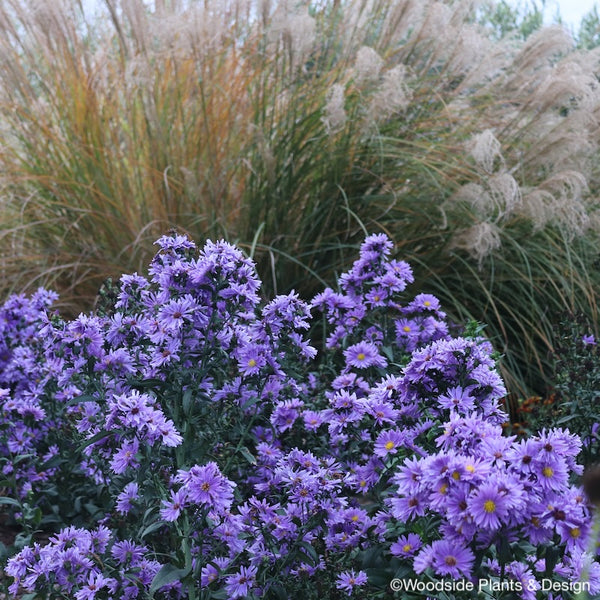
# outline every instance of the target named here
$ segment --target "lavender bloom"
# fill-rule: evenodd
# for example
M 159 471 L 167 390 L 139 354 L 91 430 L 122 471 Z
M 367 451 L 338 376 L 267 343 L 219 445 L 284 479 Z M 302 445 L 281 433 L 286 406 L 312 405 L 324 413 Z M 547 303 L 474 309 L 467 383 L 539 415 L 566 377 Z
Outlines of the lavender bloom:
M 123 442 L 119 450 L 116 452 L 111 460 L 110 465 L 113 472 L 117 474 L 122 474 L 129 468 L 134 468 L 140 465 L 137 456 L 139 449 L 139 441 L 135 438 L 135 440 Z
M 384 368 L 387 364 L 387 360 L 379 354 L 379 350 L 373 343 L 367 342 L 360 342 L 347 348 L 344 353 L 348 367 L 353 367 L 361 369 L 367 368 L 373 366 Z
M 133 503 L 138 497 L 139 487 L 136 482 L 131 482 L 126 485 L 121 493 L 117 496 L 116 505 L 116 510 L 123 515 L 128 514 L 133 508 Z
M 187 499 L 187 489 L 183 488 L 177 491 L 171 490 L 171 500 L 167 501 L 163 500 L 163 507 L 160 511 L 161 518 L 166 521 L 173 521 L 177 520 L 186 505 Z
M 96 594 L 103 588 L 107 588 L 113 593 L 116 591 L 117 583 L 115 579 L 105 577 L 100 573 L 91 572 L 88 576 L 86 583 L 75 595 L 75 600 L 93 600 L 96 598 Z
M 420 537 L 417 534 L 411 533 L 407 535 L 399 537 L 397 541 L 392 544 L 389 551 L 394 555 L 404 557 L 412 557 L 422 546 L 422 542 Z
M 243 598 L 249 594 L 254 584 L 257 571 L 257 568 L 253 566 L 248 567 L 242 566 L 237 574 L 226 577 L 226 590 L 230 599 Z
M 362 586 L 367 583 L 368 579 L 366 573 L 363 571 L 356 572 L 353 570 L 343 572 L 337 577 L 336 584 L 336 588 L 346 592 L 351 596 L 357 587 Z
M 451 576 L 455 578 L 464 577 L 470 577 L 471 573 L 471 569 L 475 558 L 473 552 L 468 548 L 463 547 L 455 542 L 443 540 L 433 542 L 430 546 L 424 548 L 415 560 L 415 571 L 420 574 L 427 566 L 431 566 L 438 575 L 443 576 Z
M 183 484 L 187 493 L 187 498 L 189 502 L 203 505 L 218 513 L 223 512 L 229 509 L 233 500 L 233 491 L 235 484 L 224 477 L 221 473 L 216 463 L 210 462 L 203 466 L 194 465 L 189 471 L 180 470 L 176 477 L 176 481 Z
M 384 430 L 379 435 L 374 447 L 374 453 L 375 455 L 383 458 L 391 454 L 396 454 L 400 448 L 404 446 L 406 442 L 406 436 L 403 431 L 395 430 Z
M 498 529 L 506 518 L 508 514 L 509 506 L 508 500 L 505 495 L 499 491 L 497 484 L 489 483 L 481 486 L 471 497 L 469 501 L 469 509 L 475 523 L 480 526 L 487 529 Z

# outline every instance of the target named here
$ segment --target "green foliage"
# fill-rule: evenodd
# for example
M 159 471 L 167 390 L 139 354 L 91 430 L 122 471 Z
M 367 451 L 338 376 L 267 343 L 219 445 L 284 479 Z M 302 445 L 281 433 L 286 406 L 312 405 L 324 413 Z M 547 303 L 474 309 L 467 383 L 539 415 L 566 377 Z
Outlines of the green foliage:
M 588 465 L 597 461 L 600 450 L 600 436 L 599 432 L 600 414 L 598 403 L 600 396 L 600 370 L 599 366 L 600 353 L 595 334 L 596 329 L 583 314 L 563 314 L 557 329 L 557 342 L 555 348 L 555 372 L 553 380 L 561 401 L 557 414 L 550 415 L 554 424 L 559 424 L 580 435 L 583 441 L 582 462 Z
M 509 4 L 506 0 L 492 1 L 483 4 L 478 13 L 477 20 L 481 25 L 490 29 L 492 35 L 498 40 L 510 35 L 516 36 L 521 39 L 526 39 L 533 33 L 541 28 L 543 24 L 544 9 L 546 4 L 546 0 L 541 0 L 540 4 L 534 0 L 526 2 L 520 2 L 515 6 L 513 2 Z
M 577 44 L 579 48 L 590 50 L 599 46 L 600 44 L 600 17 L 598 13 L 598 9 L 596 5 L 594 5 L 593 9 L 582 18 L 577 34 Z

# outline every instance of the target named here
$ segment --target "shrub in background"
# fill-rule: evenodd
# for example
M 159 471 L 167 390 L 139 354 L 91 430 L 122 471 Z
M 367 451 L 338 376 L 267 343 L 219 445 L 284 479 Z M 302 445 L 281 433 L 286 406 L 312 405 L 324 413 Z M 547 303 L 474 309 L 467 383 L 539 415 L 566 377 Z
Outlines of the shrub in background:
M 414 266 L 416 280 L 436 292 L 457 322 L 472 318 L 489 324 L 488 334 L 506 357 L 502 369 L 511 390 L 542 389 L 551 369 L 547 355 L 553 344 L 551 320 L 564 309 L 583 312 L 595 320 L 596 261 L 597 121 L 597 53 L 575 50 L 567 32 L 557 27 L 541 29 L 524 40 L 494 39 L 493 32 L 478 23 L 471 2 L 396 1 L 313 3 L 216 2 L 159 3 L 153 13 L 139 0 L 107 1 L 105 16 L 86 22 L 73 1 L 24 8 L 18 0 L 9 0 L 0 10 L 2 53 L 11 58 L 1 64 L 2 270 L 9 291 L 43 283 L 54 287 L 74 314 L 92 301 L 102 281 L 123 271 L 141 271 L 152 253 L 152 240 L 173 223 L 197 237 L 223 236 L 249 250 L 268 289 L 316 291 L 316 282 L 346 267 L 366 228 L 389 232 Z
M 563 424 L 573 431 L 578 431 L 582 438 L 584 446 L 581 459 L 588 465 L 597 462 L 600 449 L 600 439 L 598 432 L 600 421 L 600 412 L 598 408 L 598 396 L 600 379 L 597 366 L 599 353 L 595 334 L 590 322 L 584 315 L 574 315 L 569 313 L 564 315 L 557 327 L 557 342 L 554 355 L 555 369 L 553 380 L 559 403 L 554 409 L 554 414 L 546 412 L 546 422 L 551 420 Z

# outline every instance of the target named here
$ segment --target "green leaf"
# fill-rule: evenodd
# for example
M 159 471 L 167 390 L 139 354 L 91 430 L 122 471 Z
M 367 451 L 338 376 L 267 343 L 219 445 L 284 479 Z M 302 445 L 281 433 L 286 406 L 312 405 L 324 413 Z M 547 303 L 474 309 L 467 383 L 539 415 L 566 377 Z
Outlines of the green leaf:
M 566 423 L 575 419 L 577 415 L 568 415 L 561 418 L 556 421 L 556 425 L 558 425 Z
M 285 589 L 281 584 L 275 583 L 268 587 L 270 597 L 278 598 L 276 599 L 281 600 L 288 600 L 289 598 L 288 594 Z
M 392 579 L 388 570 L 383 568 L 368 568 L 366 572 L 368 576 L 369 584 L 374 586 L 378 588 L 388 589 L 390 584 L 390 580 Z
M 94 435 L 79 446 L 76 450 L 77 454 L 82 451 L 89 446 L 100 440 L 113 435 L 117 433 L 121 433 L 121 430 L 115 430 L 107 431 L 103 430 Z
M 95 396 L 91 395 L 83 395 L 69 400 L 65 403 L 64 402 L 65 406 L 70 406 L 86 402 L 91 402 L 93 401 L 98 402 L 99 398 Z
M 18 500 L 9 497 L 3 496 L 4 497 L 0 497 L 0 504 L 15 506 L 21 508 L 21 504 Z
M 41 470 L 45 470 L 53 468 L 65 462 L 63 458 L 59 455 L 55 455 L 49 459 L 41 465 Z
M 365 569 L 367 568 L 371 568 L 375 565 L 381 564 L 382 560 L 382 556 L 383 552 L 381 548 L 376 546 L 367 550 L 362 553 L 361 560 L 361 568 Z
M 319 563 L 319 557 L 314 547 L 308 542 L 303 541 L 298 544 L 306 553 L 306 557 L 310 562 L 311 566 L 317 566 Z
M 92 502 L 88 502 L 83 505 L 87 512 L 92 516 L 93 516 L 98 513 L 101 512 L 101 509 L 93 503 Z
M 508 538 L 504 537 L 501 537 L 497 545 L 498 553 L 498 559 L 501 566 L 505 565 L 512 560 L 512 554 Z
M 185 391 L 183 395 L 182 402 L 183 411 L 186 416 L 190 416 L 191 409 L 193 404 L 192 399 L 192 389 L 190 388 Z
M 140 534 L 140 538 L 142 539 L 147 535 L 165 526 L 165 523 L 161 522 L 162 521 L 157 521 L 145 527 Z
M 250 464 L 254 465 L 257 463 L 256 459 L 248 449 L 248 448 L 244 446 L 242 447 L 241 447 L 239 451 Z
M 157 387 L 161 388 L 166 384 L 163 380 L 156 378 L 152 378 L 140 381 L 130 377 L 129 382 L 132 387 L 137 388 L 148 388 Z
M 158 590 L 164 586 L 176 581 L 180 581 L 186 577 L 190 572 L 192 568 L 178 568 L 171 564 L 164 564 L 154 577 L 149 592 L 151 596 Z

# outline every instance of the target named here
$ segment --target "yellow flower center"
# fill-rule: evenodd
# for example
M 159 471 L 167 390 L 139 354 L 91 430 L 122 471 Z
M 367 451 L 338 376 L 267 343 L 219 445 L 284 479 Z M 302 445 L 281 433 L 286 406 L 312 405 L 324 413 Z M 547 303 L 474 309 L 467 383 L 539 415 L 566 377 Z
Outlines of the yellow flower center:
M 406 332 L 410 332 L 411 330 L 411 328 L 407 325 L 406 324 L 403 328 L 404 331 Z
M 446 485 L 448 484 L 443 484 L 439 489 L 439 493 L 444 495 L 445 494 L 447 493 L 448 486 Z
M 375 295 L 374 297 L 374 301 L 377 302 L 380 300 L 380 296 L 379 295 Z
M 362 488 L 366 487 L 366 482 L 365 480 L 362 480 L 359 482 L 359 486 Z
M 362 352 L 358 354 L 357 357 L 358 360 L 363 361 L 366 357 L 366 355 Z
M 253 367 L 257 364 L 255 359 L 251 358 L 252 359 L 249 359 L 247 364 L 248 364 L 249 367 Z
M 542 470 L 542 474 L 547 478 L 553 477 L 554 471 L 551 467 L 547 466 Z
M 394 447 L 394 442 L 390 440 L 385 445 L 386 450 L 392 450 Z
M 571 537 L 575 538 L 575 539 L 580 537 L 581 533 L 581 532 L 580 528 L 576 527 L 570 529 L 570 533 Z
M 408 543 L 404 545 L 402 549 L 403 549 L 404 552 L 409 552 L 412 548 L 412 546 Z
M 475 472 L 475 467 L 472 465 L 466 465 L 465 470 L 471 473 Z
M 351 518 L 351 519 L 353 522 L 357 522 L 359 520 L 359 516 L 357 515 L 353 515 Z
M 428 307 L 429 306 L 431 305 L 431 302 L 427 300 L 424 302 L 424 306 Z
M 460 478 L 460 473 L 458 471 L 454 471 L 452 474 L 452 477 L 453 479 L 458 481 Z
M 492 500 L 488 500 L 484 503 L 483 508 L 484 506 L 484 511 L 488 513 L 493 513 L 496 509 L 496 505 L 494 501 Z

